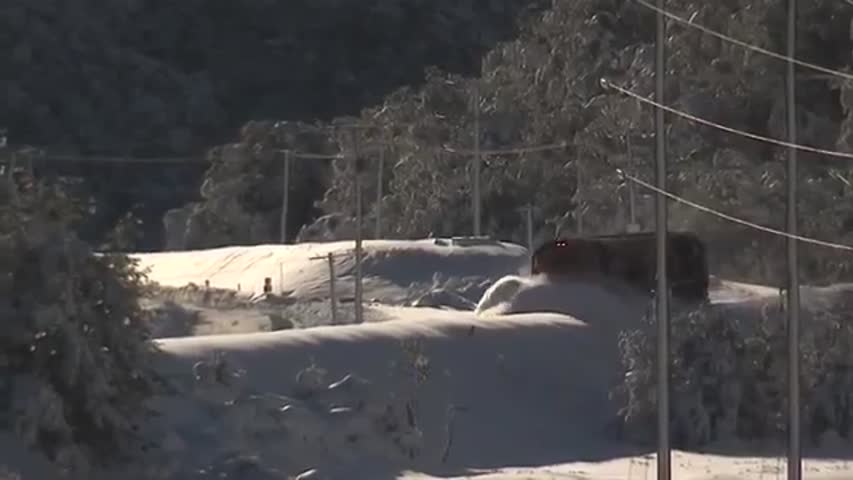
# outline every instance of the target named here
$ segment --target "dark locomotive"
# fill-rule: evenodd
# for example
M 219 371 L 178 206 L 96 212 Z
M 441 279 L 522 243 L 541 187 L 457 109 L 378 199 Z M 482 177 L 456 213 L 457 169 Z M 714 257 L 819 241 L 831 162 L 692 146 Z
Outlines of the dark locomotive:
M 646 292 L 653 292 L 656 287 L 656 238 L 654 232 L 635 233 L 559 239 L 547 242 L 536 250 L 532 257 L 531 273 L 575 277 L 595 277 L 619 281 Z M 673 298 L 691 302 L 700 302 L 708 299 L 709 275 L 705 245 L 695 234 L 687 232 L 669 232 L 667 267 L 668 279 Z

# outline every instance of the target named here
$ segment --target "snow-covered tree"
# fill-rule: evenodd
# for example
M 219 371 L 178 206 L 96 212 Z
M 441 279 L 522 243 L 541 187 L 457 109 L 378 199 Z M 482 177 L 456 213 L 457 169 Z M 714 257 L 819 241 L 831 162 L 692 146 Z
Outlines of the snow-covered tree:
M 154 352 L 145 329 L 144 314 L 138 302 L 143 277 L 131 260 L 123 255 L 97 254 L 70 232 L 69 223 L 78 213 L 58 188 L 40 185 L 11 197 L 6 185 L 0 203 L 0 382 L 0 417 L 28 443 L 67 468 L 81 468 L 95 458 L 116 460 L 130 452 L 145 397 L 157 386 L 156 376 L 150 371 L 150 357 Z

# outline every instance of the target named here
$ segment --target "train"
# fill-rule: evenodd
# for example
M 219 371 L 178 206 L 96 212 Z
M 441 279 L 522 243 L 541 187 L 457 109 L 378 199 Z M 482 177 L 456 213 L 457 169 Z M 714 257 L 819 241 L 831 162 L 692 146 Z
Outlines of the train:
M 644 292 L 653 293 L 657 287 L 656 232 L 639 232 L 622 234 L 558 238 L 542 244 L 532 253 L 530 269 L 532 275 L 540 275 L 575 277 L 591 277 L 617 281 Z M 708 299 L 710 279 L 706 246 L 698 236 L 691 232 L 668 232 L 667 278 L 672 297 L 687 302 L 703 302 Z

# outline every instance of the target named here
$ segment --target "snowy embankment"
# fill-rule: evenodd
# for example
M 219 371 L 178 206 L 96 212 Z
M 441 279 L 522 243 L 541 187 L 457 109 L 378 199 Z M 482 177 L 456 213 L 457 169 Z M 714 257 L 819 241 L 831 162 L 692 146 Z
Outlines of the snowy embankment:
M 392 306 L 409 282 L 429 282 L 433 275 L 496 279 L 522 271 L 527 254 L 524 248 L 507 244 L 452 248 L 423 242 L 366 242 L 366 298 L 386 294 L 385 322 L 279 331 L 164 339 L 157 341 L 165 354 L 157 366 L 178 389 L 153 403 L 162 416 L 148 426 L 147 433 L 160 439 L 143 463 L 163 478 L 239 478 L 251 480 L 301 478 L 356 480 L 467 478 L 476 473 L 486 480 L 645 479 L 655 476 L 654 456 L 613 440 L 616 408 L 608 393 L 620 376 L 616 332 L 637 324 L 648 306 L 645 299 L 592 285 L 559 283 L 514 276 L 495 283 L 481 298 L 476 311 Z M 212 286 L 258 291 L 264 277 L 272 277 L 276 287 L 305 298 L 324 295 L 327 272 L 325 262 L 309 259 L 332 252 L 347 253 L 351 242 L 297 246 L 235 247 L 205 251 L 138 255 L 154 281 L 173 286 L 210 281 Z M 784 474 L 785 462 L 742 449 L 733 456 L 675 452 L 673 478 L 690 480 L 775 478 Z M 773 289 L 721 281 L 714 293 L 715 301 L 747 305 L 776 295 Z M 806 479 L 831 480 L 853 478 L 849 461 L 806 459 Z M 338 269 L 344 284 L 353 272 L 350 255 L 339 258 Z
M 163 286 L 182 287 L 191 283 L 201 286 L 207 281 L 212 288 L 239 290 L 247 296 L 262 294 L 265 277 L 271 280 L 273 293 L 283 293 L 299 299 L 322 299 L 328 296 L 329 267 L 326 255 L 333 254 L 337 293 L 341 298 L 352 297 L 355 268 L 353 241 L 288 245 L 263 245 L 247 247 L 226 247 L 201 251 L 152 253 L 135 255 L 141 267 L 149 270 L 149 278 Z M 494 242 L 473 246 L 442 245 L 440 240 L 427 239 L 415 241 L 377 240 L 365 241 L 363 271 L 366 302 L 373 299 L 390 304 L 400 303 L 406 296 L 406 290 L 413 284 L 431 283 L 437 273 L 442 279 L 466 279 L 473 283 L 496 279 L 508 274 L 514 274 L 527 268 L 527 249 L 514 244 Z

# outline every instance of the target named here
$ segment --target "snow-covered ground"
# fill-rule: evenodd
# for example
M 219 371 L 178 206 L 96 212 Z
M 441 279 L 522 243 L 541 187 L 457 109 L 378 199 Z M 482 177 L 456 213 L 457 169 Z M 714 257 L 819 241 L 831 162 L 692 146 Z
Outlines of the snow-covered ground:
M 338 294 L 342 297 L 352 297 L 355 263 L 353 242 L 331 242 L 293 245 L 263 245 L 247 247 L 228 247 L 192 252 L 169 252 L 138 255 L 140 267 L 150 269 L 150 279 L 166 286 L 182 287 L 190 283 L 203 286 L 207 280 L 211 288 L 238 289 L 248 296 L 262 293 L 265 278 L 271 278 L 274 293 L 285 292 L 302 299 L 327 298 L 329 273 L 326 257 L 329 253 L 334 254 Z M 364 242 L 363 274 L 365 279 L 365 300 L 375 299 L 388 303 L 398 303 L 404 298 L 406 289 L 413 283 L 431 282 L 436 273 L 445 278 L 491 279 L 527 269 L 527 250 L 517 245 L 495 242 L 483 245 L 464 247 L 452 245 L 440 245 L 442 240 L 426 239 L 417 241 L 373 240 Z
M 372 307 L 382 318 L 360 325 L 320 326 L 275 332 L 254 331 L 244 323 L 239 330 L 229 329 L 237 313 L 231 311 L 217 331 L 238 333 L 160 339 L 164 355 L 156 367 L 179 386 L 180 394 L 157 399 L 155 406 L 162 416 L 146 426 L 159 445 L 146 460 L 147 474 L 175 478 L 287 479 L 317 469 L 299 478 L 355 480 L 478 478 L 493 480 L 537 480 L 652 479 L 656 473 L 653 453 L 613 441 L 614 406 L 607 393 L 620 376 L 615 332 L 639 322 L 648 305 L 644 299 L 591 285 L 554 284 L 515 276 L 486 291 L 498 279 L 524 271 L 528 252 L 516 245 L 444 246 L 427 241 L 365 241 L 365 299 L 376 299 Z M 175 287 L 208 281 L 215 288 L 239 288 L 247 295 L 258 295 L 265 277 L 273 278 L 274 292 L 283 291 L 298 299 L 325 299 L 328 277 L 327 263 L 310 258 L 336 252 L 340 291 L 350 290 L 353 267 L 350 242 L 288 246 L 233 247 L 204 251 L 137 255 L 153 281 Z M 679 480 L 771 479 L 785 476 L 785 461 L 752 448 L 731 446 L 709 454 L 674 452 L 672 477 Z M 431 283 L 437 272 L 446 282 L 463 277 L 480 301 L 476 310 L 401 306 L 412 283 Z M 826 452 L 809 452 L 804 467 L 807 480 L 853 479 L 853 464 Z M 746 304 L 778 295 L 777 289 L 720 281 L 711 296 L 718 303 Z M 0 437 L 0 462 L 19 468 L 23 452 L 7 456 Z M 23 478 L 48 478 L 30 461 Z M 809 290 L 803 297 L 810 302 L 823 298 L 825 290 Z M 836 450 L 853 451 L 849 445 L 834 445 Z

